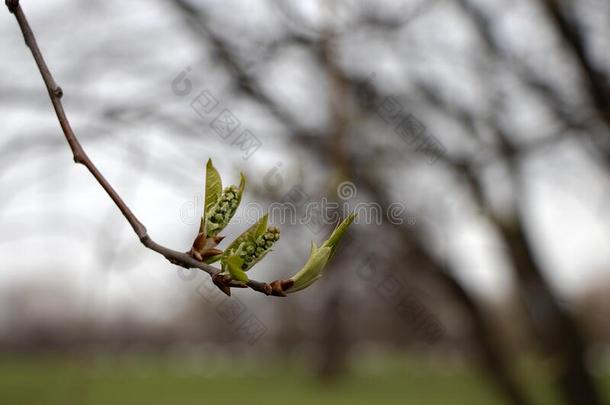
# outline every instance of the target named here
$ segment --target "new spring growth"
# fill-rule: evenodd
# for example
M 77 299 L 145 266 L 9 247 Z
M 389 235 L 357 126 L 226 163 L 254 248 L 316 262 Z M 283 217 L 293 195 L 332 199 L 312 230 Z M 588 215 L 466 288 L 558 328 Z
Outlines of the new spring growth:
M 6 0 L 9 11 L 15 15 L 18 21 L 26 43 L 31 50 L 47 87 L 65 136 L 71 147 L 75 162 L 85 165 L 111 197 L 146 247 L 163 255 L 173 263 L 188 268 L 199 268 L 210 274 L 214 283 L 224 292 L 229 295 L 232 287 L 248 287 L 268 295 L 282 295 L 303 289 L 319 278 L 324 267 L 332 255 L 339 239 L 353 220 L 353 215 L 337 228 L 329 240 L 318 249 L 313 244 L 311 256 L 304 269 L 288 280 L 274 282 L 275 288 L 269 284 L 247 279 L 246 272 L 265 257 L 279 238 L 279 229 L 267 226 L 268 216 L 266 215 L 241 235 L 224 251 L 217 247 L 224 238 L 219 234 L 230 222 L 240 204 L 246 181 L 241 173 L 239 186 L 230 186 L 223 190 L 221 179 L 211 160 L 207 161 L 205 179 L 205 198 L 202 217 L 197 235 L 189 252 L 190 257 L 157 244 L 146 234 L 146 229 L 93 164 L 79 144 L 76 136 L 70 127 L 60 100 L 62 93 L 55 83 L 46 65 L 24 13 L 20 8 L 18 0 Z M 222 270 L 208 266 L 202 266 L 201 263 L 211 264 L 220 260 Z
M 223 274 L 227 274 L 234 280 L 246 283 L 248 279 L 246 272 L 259 262 L 270 252 L 273 245 L 280 237 L 280 230 L 276 227 L 268 226 L 268 213 L 243 233 L 233 242 L 227 248 L 220 259 L 222 266 Z
M 234 215 L 239 204 L 238 195 L 238 190 L 237 186 L 233 185 L 224 189 L 219 199 L 206 215 L 207 232 L 207 236 L 211 237 L 215 236 L 227 226 Z
M 245 186 L 245 178 L 242 173 L 239 186 L 232 185 L 223 190 L 220 176 L 210 159 L 206 166 L 205 200 L 198 234 L 189 253 L 195 259 L 209 264 L 220 261 L 221 270 L 213 276 L 214 283 L 229 296 L 231 287 L 244 287 L 253 283 L 261 285 L 260 282 L 250 281 L 246 273 L 266 256 L 280 238 L 280 230 L 274 226 L 268 226 L 268 214 L 264 216 L 238 237 L 224 251 L 217 247 L 224 237 L 219 234 L 230 222 L 239 207 Z M 355 214 L 351 214 L 334 230 L 329 239 L 318 248 L 313 241 L 310 256 L 303 268 L 288 280 L 278 280 L 270 284 L 262 283 L 265 293 L 282 296 L 305 289 L 321 277 L 323 270 L 334 254 L 339 241 L 355 218 Z
M 224 275 L 228 274 L 232 279 L 245 283 L 249 282 L 246 272 L 265 257 L 271 250 L 274 244 L 280 237 L 280 233 L 278 227 L 271 227 L 265 228 L 268 217 L 266 215 L 256 226 L 256 228 L 251 228 L 235 241 L 239 244 L 236 250 L 230 246 L 226 251 L 227 253 L 221 258 L 222 270 Z M 263 233 L 261 234 L 261 228 Z
M 267 231 L 252 242 L 246 242 L 241 246 L 239 255 L 244 261 L 241 267 L 245 271 L 246 271 L 266 255 L 270 250 L 275 242 L 279 240 L 280 236 L 279 228 L 272 226 L 267 228 Z
M 205 186 L 205 198 L 199 231 L 191 249 L 188 253 L 196 259 L 210 264 L 218 260 L 223 251 L 217 248 L 218 244 L 225 238 L 218 234 L 228 225 L 235 214 L 240 203 L 245 186 L 245 176 L 241 172 L 239 186 L 231 185 L 223 190 L 221 178 L 211 160 L 208 160 L 206 167 Z
M 319 249 L 316 244 L 312 240 L 310 255 L 303 268 L 288 280 L 278 280 L 271 283 L 272 290 L 273 295 L 281 296 L 300 291 L 308 287 L 321 278 L 324 269 L 334 255 L 340 241 L 345 233 L 356 217 L 356 213 L 352 213 L 337 226 L 327 241 L 325 241 Z

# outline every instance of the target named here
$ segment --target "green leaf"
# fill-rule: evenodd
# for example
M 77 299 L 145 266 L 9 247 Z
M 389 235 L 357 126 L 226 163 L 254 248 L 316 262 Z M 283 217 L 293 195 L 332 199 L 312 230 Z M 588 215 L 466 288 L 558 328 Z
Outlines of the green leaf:
M 206 166 L 205 198 L 203 210 L 203 214 L 199 231 L 201 234 L 205 229 L 205 222 L 206 214 L 211 207 L 219 200 L 222 192 L 222 183 L 220 175 L 214 166 L 211 159 L 209 159 Z
M 258 225 L 255 231 L 252 239 L 254 240 L 263 235 L 264 235 L 267 230 L 268 224 L 268 220 L 269 214 L 265 214 L 256 224 Z
M 340 241 L 349 227 L 353 222 L 357 216 L 357 213 L 352 213 L 339 224 L 332 233 L 328 240 L 321 246 L 323 247 L 327 247 L 331 248 L 331 259 L 334 254 Z
M 268 214 L 266 214 L 258 221 L 245 231 L 230 244 L 225 250 L 224 257 L 227 257 L 234 254 L 242 243 L 247 241 L 250 242 L 255 241 L 260 235 L 264 234 L 267 228 L 268 220 Z
M 285 293 L 293 293 L 305 289 L 322 277 L 322 273 L 324 269 L 333 256 L 341 239 L 356 217 L 356 213 L 352 213 L 341 223 L 337 226 L 329 238 L 324 242 L 319 249 L 312 240 L 310 255 L 303 268 L 289 279 L 295 283 Z
M 325 247 L 317 248 L 315 242 L 312 241 L 311 249 L 309 258 L 301 270 L 292 277 L 290 278 L 294 283 L 292 287 L 285 292 L 290 293 L 299 291 L 311 285 L 322 276 L 322 271 L 325 267 L 331 255 L 331 247 Z
M 246 274 L 241 268 L 244 262 L 239 256 L 235 255 L 222 260 L 223 267 L 224 270 L 228 271 L 232 279 L 243 283 L 247 283 L 249 279 Z
M 240 183 L 238 189 L 238 193 L 237 195 L 238 207 L 241 202 L 243 194 L 245 189 L 246 183 L 246 178 L 243 172 L 240 172 Z

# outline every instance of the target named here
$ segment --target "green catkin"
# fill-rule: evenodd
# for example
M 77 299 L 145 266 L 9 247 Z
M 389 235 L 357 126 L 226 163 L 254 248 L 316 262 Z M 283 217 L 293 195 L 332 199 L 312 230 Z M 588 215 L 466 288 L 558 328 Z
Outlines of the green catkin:
M 208 236 L 215 236 L 226 227 L 237 210 L 238 204 L 238 187 L 233 185 L 224 189 L 219 199 L 215 205 L 211 207 L 210 211 L 208 212 L 206 220 L 207 224 L 207 232 Z
M 242 248 L 240 256 L 244 261 L 241 269 L 246 270 L 250 267 L 250 264 L 254 262 L 266 253 L 280 237 L 280 232 L 278 227 L 269 227 L 264 234 L 259 237 L 253 242 L 247 242 Z

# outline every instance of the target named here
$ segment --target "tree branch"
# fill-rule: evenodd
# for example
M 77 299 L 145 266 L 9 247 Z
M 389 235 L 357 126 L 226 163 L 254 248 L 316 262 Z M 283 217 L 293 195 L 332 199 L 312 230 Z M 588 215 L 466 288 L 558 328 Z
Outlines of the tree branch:
M 63 93 L 62 89 L 56 83 L 49 69 L 39 48 L 33 33 L 18 0 L 5 0 L 8 10 L 15 16 L 22 32 L 25 42 L 32 54 L 45 84 L 60 125 L 73 155 L 74 162 L 85 166 L 117 206 L 144 246 L 162 255 L 172 263 L 187 268 L 194 268 L 202 270 L 209 274 L 216 283 L 222 283 L 225 287 L 243 288 L 247 286 L 254 290 L 268 295 L 272 294 L 272 287 L 267 283 L 251 280 L 245 285 L 223 277 L 219 277 L 221 270 L 197 260 L 185 253 L 173 250 L 156 243 L 149 235 L 146 228 L 102 174 L 88 156 L 78 140 L 65 113 L 61 100 Z

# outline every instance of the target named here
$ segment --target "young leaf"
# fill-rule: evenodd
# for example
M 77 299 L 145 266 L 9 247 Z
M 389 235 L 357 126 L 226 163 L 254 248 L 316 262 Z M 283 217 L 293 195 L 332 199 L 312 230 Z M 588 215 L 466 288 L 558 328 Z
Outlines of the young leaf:
M 327 247 L 331 248 L 331 254 L 330 259 L 333 256 L 340 241 L 347 230 L 352 223 L 355 219 L 357 215 L 356 213 L 352 213 L 338 225 L 332 233 L 328 240 L 321 247 Z
M 246 178 L 243 172 L 240 172 L 240 183 L 238 189 L 238 201 L 240 204 L 246 184 Z
M 325 247 L 318 248 L 312 240 L 310 255 L 303 268 L 290 279 L 294 284 L 285 292 L 290 293 L 299 291 L 309 286 L 322 277 L 322 271 L 328 262 L 331 254 L 331 248 Z
M 203 233 L 205 229 L 206 215 L 209 211 L 217 202 L 220 198 L 222 191 L 222 183 L 220 175 L 214 166 L 211 159 L 209 159 L 206 166 L 205 198 L 201 223 L 199 233 Z
M 225 250 L 224 256 L 227 257 L 235 253 L 239 247 L 243 242 L 251 242 L 256 240 L 259 236 L 263 235 L 266 230 L 268 222 L 268 214 L 266 214 L 258 221 L 245 231 L 228 246 Z
M 224 261 L 222 263 L 223 270 L 228 271 L 232 279 L 243 283 L 247 283 L 249 279 L 246 274 L 242 269 L 243 262 L 244 262 L 242 258 L 237 255 L 234 255 L 222 260 Z
M 246 184 L 246 178 L 243 172 L 240 172 L 240 182 L 238 187 L 237 190 L 235 198 L 237 202 L 237 206 L 238 208 L 241 203 Z
M 252 239 L 255 239 L 261 236 L 266 232 L 268 225 L 268 220 L 269 214 L 266 214 L 255 224 L 258 225 L 253 235 L 252 234 Z
M 345 233 L 354 220 L 356 216 L 353 212 L 342 223 L 337 226 L 327 241 L 326 240 L 319 249 L 313 241 L 312 244 L 309 258 L 301 270 L 288 280 L 290 286 L 284 293 L 293 293 L 305 289 L 322 277 L 322 272 L 336 251 L 338 244 Z

